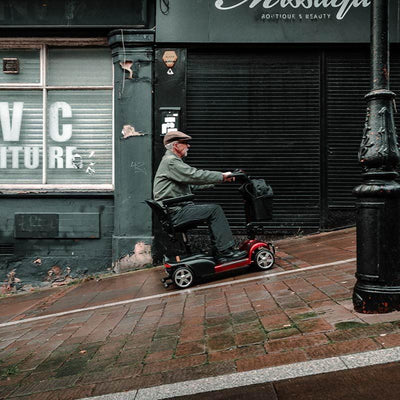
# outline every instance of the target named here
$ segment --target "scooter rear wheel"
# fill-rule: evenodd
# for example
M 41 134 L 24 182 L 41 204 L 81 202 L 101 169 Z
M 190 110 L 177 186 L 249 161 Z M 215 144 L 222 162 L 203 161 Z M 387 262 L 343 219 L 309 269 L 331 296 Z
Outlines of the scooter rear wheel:
M 257 269 L 262 270 L 267 270 L 271 268 L 274 265 L 275 261 L 275 257 L 273 253 L 266 248 L 263 247 L 258 249 L 257 250 L 254 255 L 254 263 Z
M 190 268 L 182 266 L 183 267 L 178 267 L 175 271 L 173 275 L 173 281 L 177 287 L 182 289 L 190 287 L 194 282 L 194 275 Z

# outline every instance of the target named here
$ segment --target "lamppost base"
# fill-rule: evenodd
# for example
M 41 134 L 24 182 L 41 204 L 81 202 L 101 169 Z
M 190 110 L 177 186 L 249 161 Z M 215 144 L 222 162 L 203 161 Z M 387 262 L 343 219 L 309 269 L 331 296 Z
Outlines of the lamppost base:
M 354 288 L 353 295 L 353 303 L 355 311 L 361 313 L 387 313 L 400 310 L 400 286 L 385 286 L 373 285 L 357 282 Z

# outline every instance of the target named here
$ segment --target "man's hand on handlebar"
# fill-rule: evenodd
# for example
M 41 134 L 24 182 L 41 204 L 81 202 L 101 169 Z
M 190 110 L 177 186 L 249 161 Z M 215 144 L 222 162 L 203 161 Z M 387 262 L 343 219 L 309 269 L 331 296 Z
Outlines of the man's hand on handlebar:
M 223 174 L 223 182 L 233 182 L 235 181 L 235 177 L 230 175 L 232 175 L 232 172 L 226 172 L 224 173 Z

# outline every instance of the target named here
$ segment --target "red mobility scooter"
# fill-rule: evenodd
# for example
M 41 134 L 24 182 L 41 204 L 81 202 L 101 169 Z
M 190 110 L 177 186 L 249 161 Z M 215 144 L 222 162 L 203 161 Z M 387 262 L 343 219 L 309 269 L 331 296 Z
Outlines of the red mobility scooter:
M 166 288 L 173 282 L 180 290 L 192 286 L 199 279 L 208 277 L 229 271 L 253 266 L 260 270 L 267 270 L 273 267 L 275 260 L 275 249 L 273 244 L 256 239 L 256 234 L 264 234 L 262 222 L 272 219 L 272 203 L 273 195 L 272 188 L 262 179 L 249 178 L 243 171 L 236 171 L 232 174 L 238 182 L 243 182 L 239 189 L 244 201 L 246 220 L 246 230 L 248 238 L 239 245 L 239 250 L 246 251 L 247 256 L 242 259 L 220 263 L 215 256 L 203 253 L 199 254 L 192 254 L 186 231 L 199 227 L 197 223 L 174 225 L 171 219 L 169 208 L 183 202 L 194 200 L 194 195 L 183 196 L 164 200 L 161 204 L 153 200 L 145 200 L 157 216 L 164 230 L 172 240 L 180 239 L 184 246 L 185 255 L 170 257 L 164 256 L 164 264 L 167 276 L 161 280 Z

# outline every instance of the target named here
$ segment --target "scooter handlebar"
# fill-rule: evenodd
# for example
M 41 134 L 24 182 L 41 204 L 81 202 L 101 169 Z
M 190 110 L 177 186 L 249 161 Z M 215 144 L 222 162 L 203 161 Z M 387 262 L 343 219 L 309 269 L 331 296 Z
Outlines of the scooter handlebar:
M 249 181 L 249 178 L 245 172 L 241 170 L 235 169 L 229 176 L 229 178 L 236 178 L 241 181 Z

